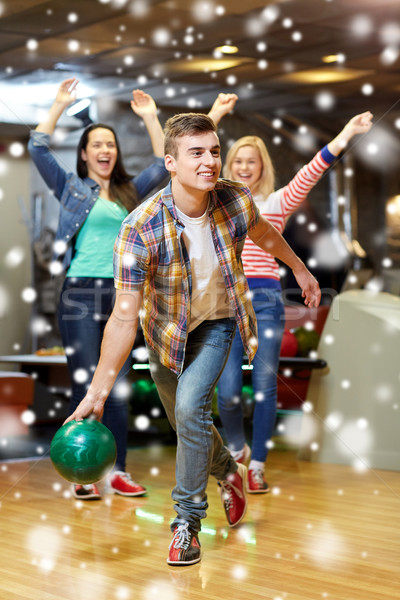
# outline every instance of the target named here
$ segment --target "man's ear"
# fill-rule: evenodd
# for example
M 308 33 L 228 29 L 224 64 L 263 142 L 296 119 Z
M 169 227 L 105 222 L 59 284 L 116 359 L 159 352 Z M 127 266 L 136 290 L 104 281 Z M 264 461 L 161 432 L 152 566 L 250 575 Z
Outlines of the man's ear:
M 168 154 L 164 156 L 165 168 L 170 172 L 175 172 L 176 170 L 176 163 L 175 159 L 172 155 Z

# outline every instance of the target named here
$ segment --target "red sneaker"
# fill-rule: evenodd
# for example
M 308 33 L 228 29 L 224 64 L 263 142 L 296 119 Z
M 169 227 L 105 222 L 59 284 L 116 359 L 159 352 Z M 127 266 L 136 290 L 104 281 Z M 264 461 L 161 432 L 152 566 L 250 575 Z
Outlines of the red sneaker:
M 167 564 L 178 566 L 182 566 L 194 564 L 200 561 L 201 557 L 200 545 L 197 533 L 192 532 L 189 528 L 189 523 L 179 525 L 175 529 L 173 538 L 169 547 L 169 555 L 167 559 Z
M 263 471 L 260 469 L 252 469 L 248 471 L 247 492 L 250 493 L 266 493 L 270 491 L 268 484 L 265 480 Z
M 106 490 L 107 493 L 113 493 L 125 496 L 141 496 L 147 493 L 147 489 L 132 480 L 130 474 L 125 472 L 119 471 L 114 471 L 110 476 L 107 483 Z
M 97 487 L 95 484 L 90 484 L 84 485 L 76 484 L 71 486 L 72 495 L 76 498 L 80 500 L 93 500 L 100 499 L 101 496 Z
M 232 457 L 234 458 L 235 462 L 243 464 L 247 464 L 249 462 L 251 455 L 251 451 L 250 447 L 246 444 L 245 445 L 241 451 L 233 452 L 231 452 Z
M 247 500 L 245 490 L 245 484 L 247 472 L 247 467 L 243 464 L 238 464 L 238 470 L 233 474 L 228 475 L 227 479 L 218 482 L 219 488 L 219 492 L 230 528 L 236 525 L 242 520 L 246 513 L 247 507 Z

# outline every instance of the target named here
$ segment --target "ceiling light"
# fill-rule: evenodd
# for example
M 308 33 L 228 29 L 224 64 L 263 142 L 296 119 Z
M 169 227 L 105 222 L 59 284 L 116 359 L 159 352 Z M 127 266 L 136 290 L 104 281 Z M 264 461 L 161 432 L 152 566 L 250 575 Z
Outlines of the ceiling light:
M 368 75 L 372 72 L 366 70 L 346 69 L 342 69 L 338 70 L 326 67 L 328 68 L 313 69 L 298 71 L 280 76 L 277 80 L 286 82 L 310 84 L 322 84 L 348 81 L 357 79 Z
M 91 100 L 87 98 L 78 101 L 71 106 L 67 109 L 66 114 L 69 116 L 74 116 L 76 115 L 86 108 L 91 104 Z
M 345 55 L 342 53 L 338 53 L 340 54 L 336 54 L 326 55 L 322 57 L 322 61 L 327 64 L 338 62 L 339 63 L 343 63 L 345 59 Z
M 234 54 L 238 52 L 239 50 L 240 49 L 236 46 L 232 45 L 223 45 L 216 48 L 215 48 L 214 52 L 225 54 Z
M 322 61 L 325 63 L 333 63 L 337 61 L 337 55 L 335 54 L 331 54 L 333 55 L 327 55 L 322 57 Z
M 69 107 L 65 113 L 69 116 L 74 116 L 82 121 L 83 126 L 87 126 L 94 122 L 91 120 L 89 113 L 89 107 L 91 103 L 91 99 L 85 98 L 86 99 L 79 100 Z
M 172 75 L 176 73 L 189 73 L 193 75 L 195 73 L 205 73 L 230 69 L 250 63 L 249 59 L 224 57 L 215 59 L 196 57 L 191 61 L 185 60 L 177 60 L 169 64 L 168 69 L 169 74 Z

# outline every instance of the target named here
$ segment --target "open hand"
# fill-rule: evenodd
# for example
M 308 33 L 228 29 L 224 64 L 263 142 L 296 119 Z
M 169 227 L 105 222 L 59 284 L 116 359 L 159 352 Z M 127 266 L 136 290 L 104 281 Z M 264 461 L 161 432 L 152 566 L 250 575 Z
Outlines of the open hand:
M 157 108 L 156 104 L 154 100 L 150 95 L 139 89 L 137 89 L 132 91 L 133 99 L 130 104 L 132 109 L 134 113 L 143 118 L 148 115 L 157 115 Z
M 104 411 L 104 401 L 97 399 L 88 393 L 83 399 L 72 414 L 66 419 L 64 423 L 67 423 L 73 420 L 79 421 L 90 416 L 94 417 L 96 420 L 101 421 L 102 416 Z
M 68 106 L 76 100 L 76 87 L 79 81 L 77 78 L 70 78 L 63 81 L 60 85 L 56 95 L 55 102 L 56 102 L 65 106 Z
M 317 281 L 313 275 L 304 267 L 301 271 L 297 272 L 293 271 L 295 277 L 298 284 L 302 290 L 302 296 L 305 300 L 304 301 L 305 305 L 311 308 L 319 306 L 321 298 L 321 293 L 319 285 Z

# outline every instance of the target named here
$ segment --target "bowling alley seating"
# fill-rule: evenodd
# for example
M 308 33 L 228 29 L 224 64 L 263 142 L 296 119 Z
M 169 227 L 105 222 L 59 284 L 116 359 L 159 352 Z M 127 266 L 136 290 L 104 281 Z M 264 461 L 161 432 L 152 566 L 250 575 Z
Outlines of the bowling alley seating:
M 34 378 L 25 373 L 0 371 L 0 436 L 7 437 L 17 435 L 24 435 L 28 434 L 28 426 L 22 422 L 21 415 L 29 406 L 33 404 L 34 388 Z
M 319 361 L 313 361 L 285 358 L 281 358 L 278 374 L 278 411 L 295 410 L 301 410 L 301 405 L 306 399 L 311 374 L 313 369 L 321 369 L 324 365 L 323 361 L 324 357 L 321 356 Z M 300 304 L 285 306 L 285 328 L 291 330 L 305 325 L 311 322 L 315 331 L 321 336 L 323 330 L 330 306 L 326 305 L 322 305 L 317 308 L 310 309 Z

